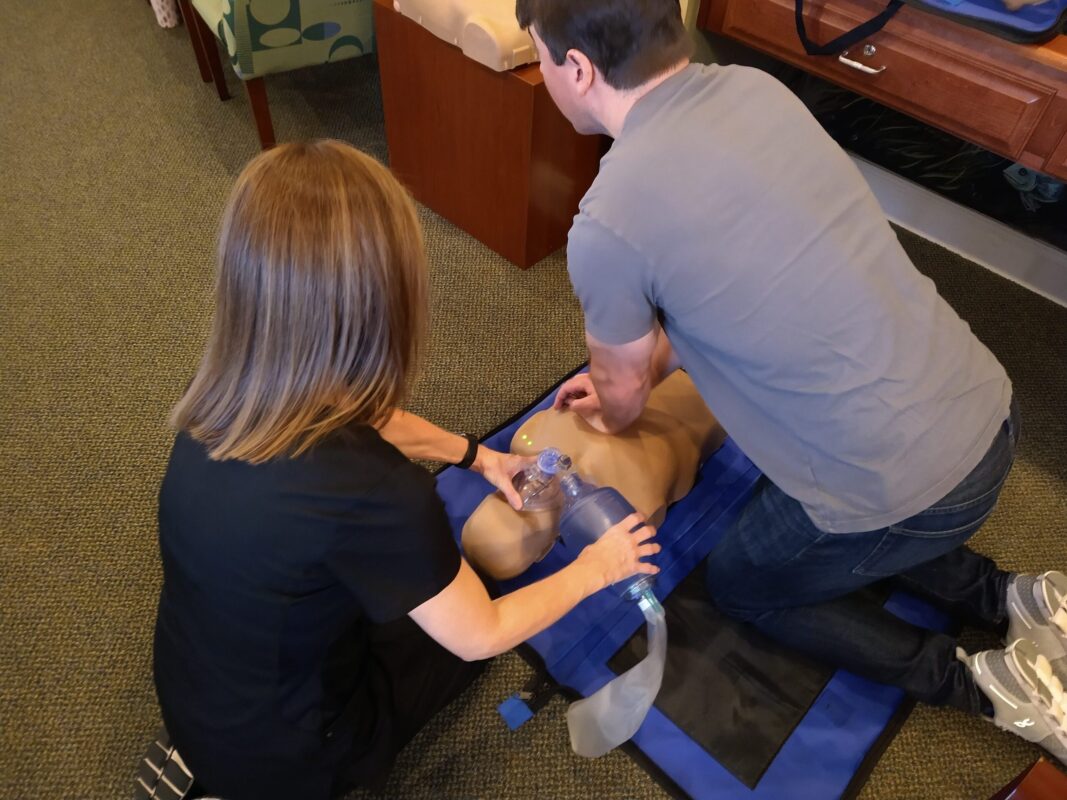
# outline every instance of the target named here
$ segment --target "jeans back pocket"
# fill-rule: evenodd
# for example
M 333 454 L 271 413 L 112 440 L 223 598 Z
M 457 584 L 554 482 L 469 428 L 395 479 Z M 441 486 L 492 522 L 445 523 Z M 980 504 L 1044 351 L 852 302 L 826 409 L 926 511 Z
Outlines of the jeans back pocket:
M 997 498 L 993 497 L 983 506 L 970 508 L 975 513 L 946 516 L 929 515 L 925 512 L 902 523 L 888 528 L 877 545 L 853 570 L 855 574 L 880 578 L 901 574 L 916 566 L 941 556 L 965 544 L 977 531 L 992 512 Z M 937 522 L 950 524 L 937 526 Z

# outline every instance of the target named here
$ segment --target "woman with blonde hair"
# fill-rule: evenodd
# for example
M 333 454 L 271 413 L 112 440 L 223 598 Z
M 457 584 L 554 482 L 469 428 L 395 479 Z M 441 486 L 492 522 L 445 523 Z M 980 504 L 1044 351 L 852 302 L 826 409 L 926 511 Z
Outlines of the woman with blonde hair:
M 326 800 L 359 785 L 380 785 L 397 752 L 432 715 L 460 693 L 480 671 L 478 662 L 507 650 L 556 621 L 585 597 L 618 580 L 656 568 L 641 560 L 658 551 L 653 530 L 632 517 L 582 553 L 571 565 L 539 583 L 494 600 L 461 556 L 431 477 L 408 458 L 446 461 L 476 470 L 518 504 L 510 479 L 524 463 L 399 410 L 421 344 L 427 304 L 427 273 L 417 216 L 410 198 L 383 166 L 339 141 L 284 144 L 253 159 L 236 181 L 222 221 L 214 326 L 198 372 L 171 416 L 178 433 L 159 495 L 159 528 L 163 578 L 155 638 L 154 674 L 163 717 L 172 740 L 204 790 L 231 800 Z

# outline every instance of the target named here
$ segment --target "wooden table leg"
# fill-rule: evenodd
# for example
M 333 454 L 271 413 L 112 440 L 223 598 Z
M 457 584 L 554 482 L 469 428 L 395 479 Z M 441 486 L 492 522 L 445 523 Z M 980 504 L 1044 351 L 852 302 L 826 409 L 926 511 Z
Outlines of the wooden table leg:
M 179 0 L 180 13 L 185 24 L 197 63 L 200 74 L 203 82 L 210 82 L 212 78 L 206 57 L 203 50 L 203 46 L 200 40 L 198 26 L 192 18 L 197 12 L 191 8 L 189 0 Z
M 259 77 L 245 81 L 246 90 L 251 104 L 262 149 L 266 150 L 272 148 L 275 144 L 275 137 L 265 85 L 263 78 Z
M 223 67 L 219 54 L 217 39 L 199 14 L 193 9 L 191 15 L 197 26 L 199 37 L 219 98 L 224 101 L 231 98 L 227 88 Z

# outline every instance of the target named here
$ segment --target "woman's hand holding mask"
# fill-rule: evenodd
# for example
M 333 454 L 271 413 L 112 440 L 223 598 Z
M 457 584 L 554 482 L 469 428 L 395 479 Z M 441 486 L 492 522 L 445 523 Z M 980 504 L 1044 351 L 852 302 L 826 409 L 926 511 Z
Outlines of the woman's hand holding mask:
M 479 445 L 477 457 L 471 469 L 478 473 L 503 494 L 509 505 L 517 511 L 522 510 L 522 501 L 513 484 L 513 478 L 534 462 L 536 458 L 532 457 L 499 452 L 488 448 L 483 445 Z

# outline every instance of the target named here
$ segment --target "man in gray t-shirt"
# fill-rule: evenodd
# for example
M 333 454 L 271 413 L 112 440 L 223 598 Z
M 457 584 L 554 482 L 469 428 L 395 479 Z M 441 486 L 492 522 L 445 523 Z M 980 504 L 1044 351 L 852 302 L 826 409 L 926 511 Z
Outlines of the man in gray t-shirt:
M 1013 576 L 963 546 L 992 510 L 1012 462 L 1018 428 L 1010 381 L 998 361 L 910 262 L 858 170 L 785 86 L 756 69 L 691 64 L 676 0 L 518 0 L 518 20 L 535 37 L 547 90 L 579 132 L 608 134 L 615 140 L 575 219 L 567 248 L 571 279 L 584 310 L 591 372 L 566 382 L 556 400 L 607 433 L 623 430 L 639 415 L 652 387 L 674 368 L 684 367 L 729 433 L 766 476 L 753 498 L 709 559 L 708 588 L 722 610 L 815 657 L 901 687 L 920 700 L 981 712 L 1067 759 L 1067 727 L 1053 710 L 1034 711 L 1034 697 L 1001 703 L 1011 688 L 974 679 L 984 661 L 1000 661 L 1022 686 L 1032 685 L 1020 645 L 957 660 L 955 640 L 914 628 L 854 596 L 857 589 L 886 576 L 1008 634 L 1040 627 L 1037 645 L 1067 681 L 1067 635 L 1049 621 L 1067 602 L 1067 575 Z M 1015 597 L 1035 610 L 1023 620 L 1009 608 Z M 1020 707 L 1040 724 L 1018 726 Z

